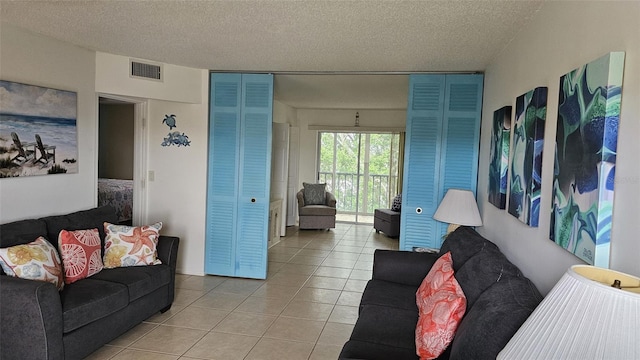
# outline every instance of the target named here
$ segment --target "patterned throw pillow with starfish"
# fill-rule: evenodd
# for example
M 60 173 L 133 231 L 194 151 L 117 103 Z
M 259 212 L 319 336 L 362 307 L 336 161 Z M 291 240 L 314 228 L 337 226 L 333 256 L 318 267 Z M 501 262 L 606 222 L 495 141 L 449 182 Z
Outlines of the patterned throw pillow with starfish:
M 161 262 L 157 257 L 157 252 L 156 248 L 160 231 L 162 227 L 162 221 L 151 225 L 136 227 L 112 224 L 104 222 L 104 226 L 106 235 L 105 244 L 105 250 L 103 260 L 105 268 L 110 268 L 161 264 Z

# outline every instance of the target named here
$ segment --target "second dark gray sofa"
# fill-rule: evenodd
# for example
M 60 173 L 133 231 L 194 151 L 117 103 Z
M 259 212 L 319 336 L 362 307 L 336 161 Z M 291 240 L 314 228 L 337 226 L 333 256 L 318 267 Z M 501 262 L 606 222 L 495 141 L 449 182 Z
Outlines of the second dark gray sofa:
M 438 359 L 474 360 L 494 359 L 543 298 L 537 289 L 499 250 L 497 246 L 468 227 L 461 227 L 447 237 L 440 250 L 440 254 L 377 250 L 374 255 L 373 277 L 367 284 L 361 300 L 359 316 L 349 340 L 344 346 L 339 359 L 399 360 L 404 359 L 416 360 L 415 331 L 418 318 L 415 293 L 439 255 L 451 251 L 455 276 L 468 300 L 466 312 L 449 347 Z
M 163 262 L 159 265 L 104 269 L 97 274 L 65 286 L 60 293 L 52 283 L 10 277 L 2 273 L 0 277 L 0 359 L 81 359 L 157 312 L 169 310 L 173 301 L 178 244 L 178 237 L 160 236 L 157 247 L 158 258 Z M 0 225 L 0 247 L 7 247 L 30 242 L 43 235 L 57 248 L 58 233 L 62 230 L 98 229 L 104 246 L 105 236 L 103 222 L 116 223 L 118 219 L 112 207 L 102 207 L 69 214 L 21 221 Z

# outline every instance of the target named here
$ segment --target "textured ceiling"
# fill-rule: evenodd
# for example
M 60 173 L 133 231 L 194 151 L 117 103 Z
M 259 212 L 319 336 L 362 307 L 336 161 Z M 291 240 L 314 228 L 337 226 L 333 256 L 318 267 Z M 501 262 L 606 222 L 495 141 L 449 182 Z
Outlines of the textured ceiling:
M 482 71 L 514 37 L 523 23 L 528 21 L 542 5 L 543 1 L 313 1 L 306 0 L 290 1 L 9 1 L 1 0 L 1 19 L 16 26 L 94 50 L 179 65 L 214 70 L 292 72 Z M 288 77 L 280 83 L 296 83 L 295 77 Z M 375 101 L 385 101 L 380 96 Z

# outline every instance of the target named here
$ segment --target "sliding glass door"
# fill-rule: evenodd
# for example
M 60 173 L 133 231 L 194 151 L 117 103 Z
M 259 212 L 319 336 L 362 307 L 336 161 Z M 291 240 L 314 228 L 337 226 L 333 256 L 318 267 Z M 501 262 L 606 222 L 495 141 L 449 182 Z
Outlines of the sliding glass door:
M 393 198 L 398 192 L 398 185 L 399 133 L 367 133 L 319 132 L 319 162 L 318 177 L 320 182 L 326 182 L 328 190 L 335 194 L 337 201 L 337 221 L 343 221 L 361 223 L 373 223 L 373 213 L 376 208 L 389 208 Z

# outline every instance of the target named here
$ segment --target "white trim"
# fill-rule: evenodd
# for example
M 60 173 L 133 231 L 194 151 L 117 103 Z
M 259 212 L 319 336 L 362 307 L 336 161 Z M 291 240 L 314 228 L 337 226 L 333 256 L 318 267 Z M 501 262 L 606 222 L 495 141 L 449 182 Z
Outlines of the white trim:
M 97 93 L 96 100 L 98 103 L 97 109 L 99 122 L 99 97 L 106 98 L 134 104 L 134 161 L 133 178 L 134 182 L 133 199 L 133 217 L 132 221 L 134 225 L 147 224 L 148 215 L 147 196 L 148 192 L 147 181 L 147 159 L 148 125 L 147 127 L 148 100 L 146 99 L 109 94 Z M 95 174 L 96 180 L 96 187 L 95 200 L 97 205 L 97 187 L 98 167 L 97 165 Z M 99 146 L 99 125 L 96 130 L 97 143 Z M 96 149 L 96 164 L 98 164 L 99 153 Z
M 308 125 L 308 130 L 320 131 L 343 132 L 359 132 L 364 133 L 364 132 L 387 133 L 396 133 L 405 131 L 405 127 L 378 127 L 368 126 L 364 127 L 346 126 L 317 125 Z

